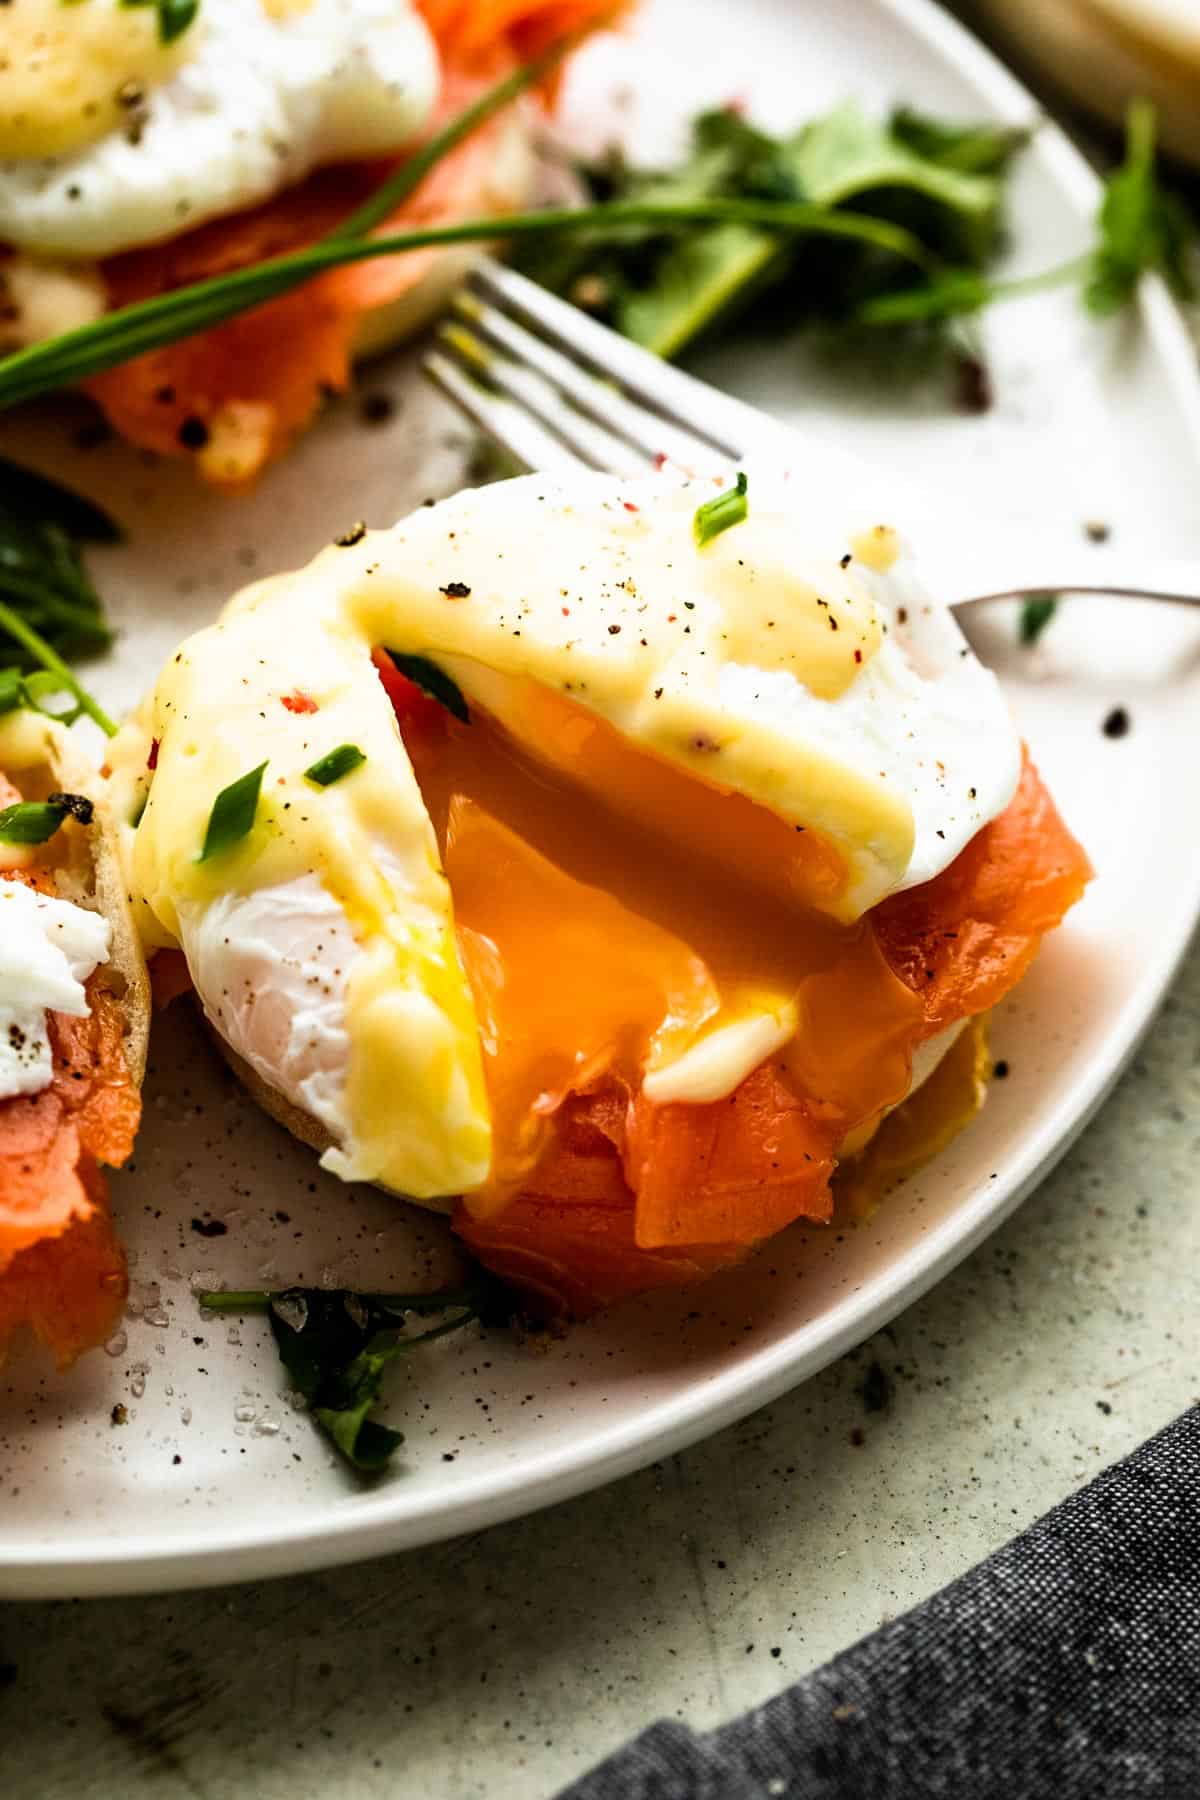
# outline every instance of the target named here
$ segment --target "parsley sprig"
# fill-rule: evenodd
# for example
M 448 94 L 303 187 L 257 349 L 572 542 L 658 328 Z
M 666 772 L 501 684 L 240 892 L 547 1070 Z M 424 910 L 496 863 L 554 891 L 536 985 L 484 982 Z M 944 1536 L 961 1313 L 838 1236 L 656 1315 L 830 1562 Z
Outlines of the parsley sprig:
M 0 640 L 6 635 L 16 647 L 16 663 L 0 670 L 0 715 L 21 706 L 40 711 L 69 724 L 86 714 L 111 736 L 115 724 L 76 679 L 65 659 L 96 654 L 112 642 L 100 600 L 82 560 L 82 545 L 115 543 L 121 535 L 111 518 L 87 500 L 44 476 L 0 458 Z M 66 704 L 50 705 L 55 696 L 65 698 Z
M 475 1322 L 488 1326 L 508 1322 L 513 1304 L 499 1284 L 482 1274 L 466 1284 L 419 1294 L 366 1293 L 299 1287 L 277 1291 L 204 1291 L 196 1295 L 201 1307 L 223 1314 L 265 1314 L 293 1388 L 303 1396 L 313 1417 L 351 1466 L 362 1473 L 378 1473 L 403 1441 L 403 1434 L 369 1417 L 380 1400 L 385 1373 L 391 1364 L 427 1344 Z M 449 1314 L 441 1323 L 411 1336 L 405 1329 L 408 1319 Z

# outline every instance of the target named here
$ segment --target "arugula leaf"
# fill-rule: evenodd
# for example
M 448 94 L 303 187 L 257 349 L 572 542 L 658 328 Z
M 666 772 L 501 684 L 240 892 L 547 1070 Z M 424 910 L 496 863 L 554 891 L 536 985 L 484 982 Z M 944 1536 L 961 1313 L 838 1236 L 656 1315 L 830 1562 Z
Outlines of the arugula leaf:
M 80 542 L 114 544 L 120 541 L 122 534 L 116 522 L 98 506 L 46 476 L 0 457 L 0 512 L 27 519 L 31 517 L 60 527 L 63 532 Z
M 989 126 L 937 126 L 910 113 L 881 124 L 848 102 L 789 137 L 773 138 L 728 109 L 702 114 L 694 121 L 690 153 L 677 169 L 665 172 L 633 169 L 617 155 L 577 169 L 590 199 L 601 205 L 701 205 L 724 199 L 762 207 L 813 204 L 834 219 L 848 206 L 862 223 L 854 242 L 786 239 L 762 222 L 695 225 L 686 231 L 663 224 L 596 226 L 575 237 L 548 239 L 522 251 L 524 270 L 660 355 L 675 356 L 705 332 L 726 327 L 748 307 L 771 302 L 792 321 L 850 321 L 861 305 L 911 279 L 912 262 L 899 258 L 892 235 L 899 226 L 923 254 L 926 277 L 913 294 L 939 278 L 939 261 L 976 275 L 998 244 L 1004 173 L 1025 135 Z M 930 324 L 963 309 L 941 297 L 903 303 L 895 322 Z
M 466 1285 L 419 1294 L 358 1294 L 345 1290 L 294 1288 L 278 1291 L 207 1291 L 196 1295 L 201 1306 L 222 1313 L 266 1313 L 281 1359 L 295 1389 L 305 1398 L 315 1420 L 350 1464 L 363 1473 L 377 1473 L 403 1441 L 403 1433 L 379 1424 L 369 1416 L 380 1400 L 385 1371 L 394 1362 L 422 1345 L 477 1321 L 487 1326 L 506 1322 L 513 1309 L 501 1285 L 482 1274 Z M 450 1312 L 448 1320 L 416 1335 L 405 1335 L 407 1319 Z
M 114 543 L 120 535 L 113 521 L 92 503 L 33 472 L 0 458 L 0 598 L 11 603 L 25 621 L 58 652 L 70 658 L 106 650 L 111 641 L 100 599 L 83 565 L 78 547 L 81 542 Z M 27 668 L 38 667 L 42 659 L 23 644 Z
M 1157 178 L 1155 158 L 1156 114 L 1151 103 L 1135 99 L 1127 112 L 1125 157 L 1122 164 L 1107 181 L 1098 216 L 1099 241 L 1084 292 L 1086 306 L 1096 316 L 1110 316 L 1130 301 L 1143 272 L 1152 271 L 1162 275 L 1177 298 L 1191 299 L 1195 290 L 1187 266 L 1187 248 L 1195 229 L 1187 207 L 1178 195 L 1162 190 Z
M 893 111 L 890 126 L 893 137 L 922 159 L 965 173 L 999 176 L 1004 174 L 1013 158 L 1029 141 L 1031 134 L 1026 128 L 983 124 L 954 123 L 936 119 L 911 108 L 902 106 Z

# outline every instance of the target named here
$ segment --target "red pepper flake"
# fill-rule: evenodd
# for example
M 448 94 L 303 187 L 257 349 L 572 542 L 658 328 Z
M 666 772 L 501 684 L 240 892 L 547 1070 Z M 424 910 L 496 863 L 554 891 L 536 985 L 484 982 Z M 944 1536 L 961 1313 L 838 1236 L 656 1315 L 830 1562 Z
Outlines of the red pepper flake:
M 677 614 L 671 613 L 673 614 L 667 615 L 667 622 L 670 623 L 676 622 L 677 618 Z
M 669 459 L 667 453 L 661 451 L 655 454 L 654 461 L 654 466 L 656 470 L 660 470 L 665 466 Z
M 854 654 L 854 659 L 855 663 L 861 665 L 863 658 L 862 651 L 859 649 L 855 649 Z
M 281 697 L 281 703 L 291 713 L 301 715 L 314 714 L 319 710 L 318 703 L 305 693 L 299 691 Z
M 146 762 L 146 769 L 152 772 L 157 768 L 160 745 L 159 739 L 155 736 L 152 740 Z
M 562 616 L 566 617 L 570 617 L 570 608 L 564 605 L 561 609 Z
M 625 510 L 631 513 L 637 513 L 641 510 L 637 504 L 627 500 L 622 503 Z

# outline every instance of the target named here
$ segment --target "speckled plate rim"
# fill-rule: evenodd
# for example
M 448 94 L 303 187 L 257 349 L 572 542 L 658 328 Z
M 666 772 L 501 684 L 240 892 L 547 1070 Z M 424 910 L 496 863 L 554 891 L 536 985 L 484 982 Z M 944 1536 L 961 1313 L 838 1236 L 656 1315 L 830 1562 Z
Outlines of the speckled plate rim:
M 1198 841 L 1147 968 L 1104 1042 L 1063 1093 L 1051 1116 L 1016 1140 L 1002 1178 L 977 1191 L 948 1219 L 858 1289 L 786 1338 L 648 1409 L 538 1458 L 537 1466 L 461 1476 L 453 1498 L 434 1512 L 396 1487 L 293 1528 L 271 1523 L 192 1533 L 148 1549 L 99 1537 L 63 1547 L 0 1547 L 0 1595 L 9 1598 L 137 1593 L 266 1578 L 356 1561 L 472 1532 L 551 1505 L 628 1474 L 723 1428 L 777 1398 L 858 1344 L 945 1276 L 1009 1216 L 1065 1154 L 1102 1104 L 1139 1047 L 1188 949 L 1200 910 L 1200 847 Z M 1025 124 L 1039 112 L 1029 93 L 968 31 L 929 0 L 872 0 L 873 4 L 978 90 L 1001 118 Z M 1185 326 L 1161 282 L 1147 281 L 1140 302 L 1143 327 L 1174 388 L 1176 403 L 1200 462 L 1200 374 Z M 1056 127 L 1040 130 L 1035 151 L 1068 201 L 1083 215 L 1095 209 L 1098 181 L 1080 154 Z

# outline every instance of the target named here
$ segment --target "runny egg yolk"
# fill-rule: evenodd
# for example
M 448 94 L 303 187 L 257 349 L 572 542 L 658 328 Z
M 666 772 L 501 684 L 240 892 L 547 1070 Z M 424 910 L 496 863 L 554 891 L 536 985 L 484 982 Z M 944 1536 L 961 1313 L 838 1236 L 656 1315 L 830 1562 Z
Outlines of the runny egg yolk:
M 498 1208 L 530 1178 L 551 1133 L 554 1108 L 567 1091 L 613 1075 L 635 1091 L 647 1066 L 661 1066 L 723 1027 L 794 1009 L 798 1030 L 776 1055 L 798 1088 L 849 1129 L 903 1097 L 922 1020 L 920 1001 L 888 968 L 868 918 L 847 927 L 803 904 L 802 894 L 840 877 L 830 848 L 739 796 L 708 786 L 637 746 L 574 703 L 530 684 L 521 708 L 537 708 L 536 760 L 477 707 L 468 726 L 424 714 L 402 728 L 450 881 L 461 955 L 479 1014 L 493 1135 L 491 1179 L 467 1203 L 480 1217 Z
M 148 91 L 174 73 L 186 59 L 194 39 L 192 27 L 167 45 L 161 41 L 158 6 L 121 4 L 119 0 L 78 0 L 74 5 L 58 0 L 10 0 L 3 10 L 0 38 L 0 159 L 32 159 L 57 156 L 79 150 L 135 119 Z

